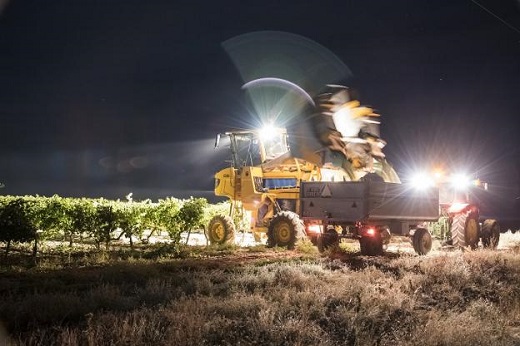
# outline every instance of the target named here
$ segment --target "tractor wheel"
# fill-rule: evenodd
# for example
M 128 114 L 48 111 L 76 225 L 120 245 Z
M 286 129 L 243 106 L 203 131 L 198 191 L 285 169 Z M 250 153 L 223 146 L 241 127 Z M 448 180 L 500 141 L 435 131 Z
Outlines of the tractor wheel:
M 235 238 L 235 226 L 233 221 L 230 216 L 215 215 L 210 221 L 208 227 L 206 231 L 206 236 L 210 243 L 211 244 L 223 244 L 232 243 Z
M 296 213 L 288 211 L 282 211 L 275 215 L 271 221 L 268 229 L 267 238 L 267 246 L 270 247 L 278 246 L 293 249 L 296 241 L 305 237 L 304 224 Z
M 380 232 L 376 232 L 373 236 L 364 236 L 359 239 L 360 245 L 360 251 L 362 255 L 371 256 L 377 256 L 383 254 L 383 240 L 381 236 Z
M 413 245 L 413 247 L 417 254 L 421 255 L 425 255 L 430 252 L 430 251 L 432 247 L 432 239 L 431 235 L 427 229 L 422 228 L 418 228 L 415 232 L 412 239 Z
M 452 242 L 453 246 L 463 248 L 467 246 L 474 250 L 478 245 L 479 237 L 479 226 L 477 218 L 474 214 L 470 213 L 459 213 L 454 216 L 451 228 Z
M 500 235 L 500 227 L 497 221 L 492 219 L 486 219 L 482 225 L 481 233 L 482 235 L 482 243 L 485 248 L 496 249 L 499 241 Z

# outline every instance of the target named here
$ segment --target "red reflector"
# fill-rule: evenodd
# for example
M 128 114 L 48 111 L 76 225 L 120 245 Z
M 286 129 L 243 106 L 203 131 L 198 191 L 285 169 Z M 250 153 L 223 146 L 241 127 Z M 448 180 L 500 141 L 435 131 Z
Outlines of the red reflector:
M 374 236 L 376 233 L 376 232 L 374 228 L 368 228 L 366 231 L 366 235 L 370 236 Z

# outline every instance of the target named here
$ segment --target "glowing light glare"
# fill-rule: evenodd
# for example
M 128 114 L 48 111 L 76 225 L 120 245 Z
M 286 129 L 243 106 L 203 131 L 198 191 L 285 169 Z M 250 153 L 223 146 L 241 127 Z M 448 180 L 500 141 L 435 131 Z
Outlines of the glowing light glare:
M 307 231 L 310 233 L 321 233 L 321 226 L 317 224 L 312 224 L 307 226 Z
M 246 90 L 255 112 L 251 116 L 258 117 L 260 121 L 264 123 L 268 122 L 287 123 L 294 120 L 303 113 L 306 107 L 315 105 L 311 96 L 303 89 L 298 85 L 284 79 L 267 77 L 253 80 L 243 85 L 242 89 Z
M 448 209 L 448 212 L 451 213 L 458 213 L 465 209 L 468 205 L 469 204 L 465 203 L 455 202 L 456 203 L 452 203 Z
M 432 187 L 436 184 L 432 176 L 428 174 L 420 172 L 411 177 L 410 183 L 415 189 L 422 190 Z
M 376 233 L 375 229 L 373 228 L 368 228 L 366 231 L 366 235 L 371 236 L 371 237 L 375 235 Z
M 362 126 L 362 121 L 358 118 L 354 118 L 351 113 L 351 109 L 347 107 L 344 107 L 339 110 L 335 112 L 332 116 L 333 121 L 336 128 L 339 131 L 343 137 L 355 137 L 359 132 Z
M 315 105 L 314 101 L 310 95 L 302 88 L 296 84 L 284 79 L 268 77 L 269 78 L 261 78 L 253 80 L 243 85 L 241 89 L 247 89 L 253 87 L 264 86 L 273 87 L 279 87 L 284 89 L 288 91 L 292 91 L 293 92 L 309 103 L 314 106 Z
M 464 174 L 456 174 L 450 177 L 450 182 L 453 188 L 460 190 L 463 190 L 468 188 L 471 184 L 471 179 L 470 179 Z
M 434 171 L 433 175 L 435 180 L 441 180 L 444 176 L 444 172 L 440 170 L 435 170 L 437 171 Z
M 278 130 L 275 126 L 271 124 L 266 124 L 268 125 L 264 125 L 259 131 L 259 135 L 262 140 L 269 140 L 274 138 L 278 132 Z

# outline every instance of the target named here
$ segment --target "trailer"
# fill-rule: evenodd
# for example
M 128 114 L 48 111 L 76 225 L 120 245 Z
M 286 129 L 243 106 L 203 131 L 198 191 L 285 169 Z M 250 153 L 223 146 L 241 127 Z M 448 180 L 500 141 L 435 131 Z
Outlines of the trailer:
M 362 254 L 369 255 L 378 255 L 382 253 L 384 248 L 389 242 L 392 234 L 403 236 L 409 236 L 413 239 L 414 249 L 421 254 L 425 254 L 430 251 L 432 242 L 427 223 L 437 221 L 439 217 L 439 196 L 438 189 L 434 188 L 424 191 L 418 191 L 402 184 L 388 183 L 381 181 L 359 181 L 355 182 L 302 182 L 300 189 L 300 215 L 305 225 L 307 235 L 321 250 L 336 243 L 342 238 L 359 239 Z

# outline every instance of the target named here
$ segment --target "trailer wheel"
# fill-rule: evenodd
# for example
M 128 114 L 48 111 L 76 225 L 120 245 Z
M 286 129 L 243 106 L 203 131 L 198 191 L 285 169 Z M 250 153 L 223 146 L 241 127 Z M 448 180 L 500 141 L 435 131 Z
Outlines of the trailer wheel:
M 302 221 L 296 213 L 288 211 L 282 211 L 274 216 L 269 225 L 267 237 L 267 246 L 270 247 L 278 246 L 293 249 L 297 240 L 305 237 L 304 225 Z
M 454 216 L 451 228 L 452 240 L 453 246 L 462 248 L 468 246 L 472 249 L 474 249 L 478 246 L 479 234 L 479 227 L 477 218 L 475 214 L 471 213 L 459 213 Z
M 500 235 L 500 227 L 497 221 L 493 219 L 486 219 L 482 225 L 482 231 L 481 229 L 482 239 L 482 243 L 485 248 L 496 249 L 499 241 Z
M 225 244 L 234 242 L 236 229 L 233 221 L 230 216 L 216 215 L 210 221 L 207 228 L 206 232 L 206 236 L 210 243 L 211 244 Z
M 364 236 L 359 239 L 360 245 L 360 251 L 362 255 L 371 256 L 377 256 L 383 254 L 383 240 L 380 233 L 376 232 L 373 236 Z
M 432 239 L 431 235 L 427 229 L 422 228 L 418 228 L 415 232 L 412 239 L 413 245 L 413 247 L 417 254 L 421 255 L 425 255 L 430 252 L 430 251 L 432 247 Z
M 339 237 L 337 231 L 331 229 L 322 234 L 319 234 L 317 240 L 317 246 L 319 251 L 322 252 L 327 249 L 329 248 L 333 248 L 335 246 L 339 243 Z

